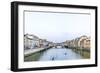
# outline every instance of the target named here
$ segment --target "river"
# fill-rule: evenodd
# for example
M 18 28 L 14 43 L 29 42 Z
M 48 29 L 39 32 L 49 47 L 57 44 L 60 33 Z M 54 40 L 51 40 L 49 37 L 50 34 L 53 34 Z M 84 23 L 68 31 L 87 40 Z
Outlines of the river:
M 24 61 L 48 61 L 61 60 L 67 60 L 78 59 L 82 59 L 82 56 L 79 54 L 73 51 L 72 49 L 68 48 L 49 48 L 49 49 L 36 53 L 24 58 Z

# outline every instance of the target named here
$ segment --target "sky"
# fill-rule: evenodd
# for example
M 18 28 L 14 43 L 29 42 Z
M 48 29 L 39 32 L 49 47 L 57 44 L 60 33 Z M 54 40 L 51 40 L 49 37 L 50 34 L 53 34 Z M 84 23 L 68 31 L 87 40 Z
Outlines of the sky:
M 80 14 L 64 13 L 59 13 L 43 12 L 33 12 L 25 11 L 25 17 L 24 22 L 25 29 L 24 31 L 26 35 L 26 33 L 35 35 L 42 39 L 47 39 L 49 41 L 57 43 L 64 42 L 64 41 L 73 39 L 77 37 L 79 37 L 83 35 L 91 36 L 90 35 L 90 15 L 88 14 Z

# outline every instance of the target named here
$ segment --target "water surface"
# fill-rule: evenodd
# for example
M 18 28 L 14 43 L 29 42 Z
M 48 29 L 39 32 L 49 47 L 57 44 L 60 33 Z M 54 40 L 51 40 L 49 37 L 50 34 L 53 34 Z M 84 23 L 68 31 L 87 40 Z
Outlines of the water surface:
M 82 59 L 82 56 L 79 54 L 74 52 L 72 49 L 68 48 L 50 48 L 48 49 L 37 53 L 30 55 L 32 56 L 25 57 L 25 61 L 48 61 L 61 60 L 67 60 L 78 59 Z

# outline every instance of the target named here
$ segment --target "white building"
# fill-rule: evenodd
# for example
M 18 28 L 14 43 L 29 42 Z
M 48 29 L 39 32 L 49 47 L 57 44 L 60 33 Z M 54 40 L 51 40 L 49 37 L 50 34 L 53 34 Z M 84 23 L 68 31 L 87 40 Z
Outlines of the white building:
M 25 49 L 33 49 L 38 47 L 39 45 L 39 38 L 36 36 L 27 34 L 25 35 L 24 36 L 24 45 Z

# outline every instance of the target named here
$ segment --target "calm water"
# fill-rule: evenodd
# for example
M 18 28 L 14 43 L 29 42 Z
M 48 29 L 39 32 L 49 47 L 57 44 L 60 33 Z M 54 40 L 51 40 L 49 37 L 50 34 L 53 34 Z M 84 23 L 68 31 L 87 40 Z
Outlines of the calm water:
M 68 48 L 50 48 L 50 49 L 40 52 L 37 53 L 27 57 L 25 57 L 25 61 L 47 61 L 60 60 L 67 60 L 76 59 L 80 59 L 83 57 L 81 55 L 76 53 L 70 49 Z

